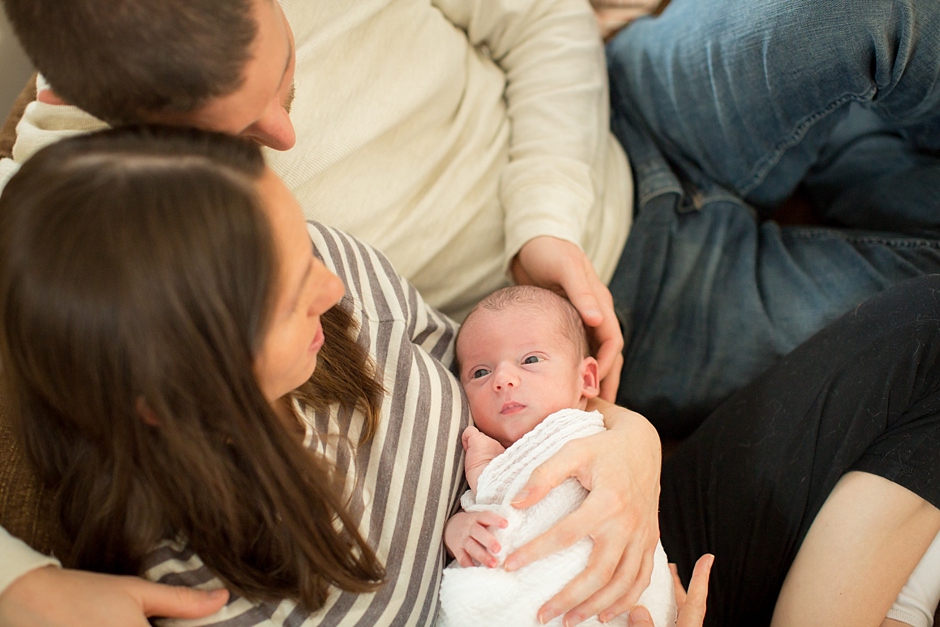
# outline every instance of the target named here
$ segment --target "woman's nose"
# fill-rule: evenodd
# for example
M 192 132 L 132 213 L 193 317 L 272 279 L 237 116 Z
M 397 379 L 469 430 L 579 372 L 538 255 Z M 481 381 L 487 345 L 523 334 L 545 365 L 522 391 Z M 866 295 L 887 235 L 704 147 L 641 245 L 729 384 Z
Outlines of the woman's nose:
M 315 263 L 316 282 L 318 290 L 308 309 L 307 315 L 311 317 L 316 315 L 320 315 L 332 307 L 341 300 L 345 292 L 344 286 L 340 279 L 325 267 L 318 259 Z

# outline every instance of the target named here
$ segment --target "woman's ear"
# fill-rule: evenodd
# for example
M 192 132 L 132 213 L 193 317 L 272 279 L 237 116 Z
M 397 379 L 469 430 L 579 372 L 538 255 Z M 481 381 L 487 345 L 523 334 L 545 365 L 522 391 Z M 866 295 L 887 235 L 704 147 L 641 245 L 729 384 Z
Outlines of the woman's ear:
M 598 364 L 595 358 L 589 356 L 584 358 L 581 363 L 581 370 L 582 394 L 583 398 L 590 399 L 599 395 L 600 390 L 599 385 Z
M 137 398 L 135 405 L 135 409 L 138 414 L 145 424 L 155 427 L 159 427 L 160 423 L 156 415 L 149 406 L 142 396 Z

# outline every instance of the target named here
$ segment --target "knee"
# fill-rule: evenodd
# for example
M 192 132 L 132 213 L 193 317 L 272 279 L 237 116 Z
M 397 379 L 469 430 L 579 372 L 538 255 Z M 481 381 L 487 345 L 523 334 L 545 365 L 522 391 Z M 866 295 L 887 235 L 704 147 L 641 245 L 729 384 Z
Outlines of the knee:
M 856 313 L 861 317 L 878 319 L 898 327 L 913 324 L 923 329 L 925 337 L 929 338 L 935 335 L 940 328 L 940 274 L 931 274 L 899 282 L 860 306 Z

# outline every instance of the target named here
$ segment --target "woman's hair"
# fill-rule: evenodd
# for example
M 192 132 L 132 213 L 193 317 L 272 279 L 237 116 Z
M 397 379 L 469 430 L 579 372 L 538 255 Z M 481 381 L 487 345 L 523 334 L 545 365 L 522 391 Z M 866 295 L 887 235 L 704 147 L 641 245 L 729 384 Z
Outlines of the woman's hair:
M 253 599 L 293 598 L 309 610 L 323 605 L 330 584 L 358 593 L 376 589 L 384 571 L 343 505 L 334 469 L 303 447 L 284 425 L 260 390 L 252 367 L 266 330 L 278 268 L 271 231 L 255 187 L 265 167 L 258 147 L 243 140 L 195 131 L 137 127 L 72 138 L 46 148 L 23 165 L 0 196 L 0 357 L 5 385 L 28 454 L 46 482 L 57 488 L 61 518 L 73 545 L 67 564 L 106 572 L 138 573 L 142 559 L 163 538 L 181 538 L 233 591 Z M 319 409 L 335 404 L 366 413 L 368 434 L 374 430 L 382 393 L 367 352 L 355 342 L 353 319 L 336 306 L 322 317 L 326 339 L 312 379 L 297 394 Z

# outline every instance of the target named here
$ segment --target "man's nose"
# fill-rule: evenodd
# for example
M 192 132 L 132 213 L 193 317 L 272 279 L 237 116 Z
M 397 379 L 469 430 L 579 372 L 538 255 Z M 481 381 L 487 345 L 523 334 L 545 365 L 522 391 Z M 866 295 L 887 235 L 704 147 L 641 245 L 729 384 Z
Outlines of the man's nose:
M 292 148 L 296 141 L 295 132 L 288 113 L 281 105 L 275 105 L 270 108 L 265 115 L 243 132 L 242 135 L 272 149 L 282 151 Z

